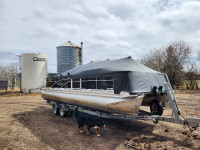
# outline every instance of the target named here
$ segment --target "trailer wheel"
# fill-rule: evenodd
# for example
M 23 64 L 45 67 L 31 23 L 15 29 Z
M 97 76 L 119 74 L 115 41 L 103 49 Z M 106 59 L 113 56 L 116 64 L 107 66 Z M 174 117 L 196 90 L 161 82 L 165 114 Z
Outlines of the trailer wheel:
M 59 113 L 61 117 L 66 117 L 67 115 L 66 106 L 63 104 L 61 104 L 59 108 Z
M 58 115 L 59 113 L 59 109 L 56 103 L 53 103 L 52 108 L 53 106 L 53 111 L 54 115 Z
M 151 103 L 150 108 L 152 116 L 153 115 L 157 115 L 161 116 L 163 113 L 163 107 L 162 103 L 158 100 L 153 100 Z

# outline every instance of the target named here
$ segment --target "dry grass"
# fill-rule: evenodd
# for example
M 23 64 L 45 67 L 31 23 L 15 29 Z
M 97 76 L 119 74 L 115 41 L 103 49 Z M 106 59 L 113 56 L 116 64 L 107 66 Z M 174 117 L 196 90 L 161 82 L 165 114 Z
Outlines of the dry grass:
M 2 91 L 4 92 L 0 92 L 0 96 L 4 97 L 8 97 L 19 96 L 33 96 L 40 95 L 40 93 L 22 93 L 19 91 L 7 91 L 9 92 Z
M 6 90 L 0 90 L 0 96 L 6 97 L 19 96 L 33 96 L 40 95 L 40 93 L 24 93 L 20 92 L 20 88 L 17 87 L 14 89 L 9 88 L 6 92 Z

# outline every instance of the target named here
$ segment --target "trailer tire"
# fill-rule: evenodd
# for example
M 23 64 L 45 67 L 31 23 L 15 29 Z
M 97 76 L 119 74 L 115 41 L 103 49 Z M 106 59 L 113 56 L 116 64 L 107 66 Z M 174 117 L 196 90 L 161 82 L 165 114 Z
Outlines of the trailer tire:
M 59 113 L 59 104 L 58 104 L 54 102 L 52 106 L 54 115 L 58 115 Z
M 61 117 L 66 117 L 67 115 L 67 109 L 65 104 L 61 104 L 59 108 L 59 113 Z
M 162 103 L 158 100 L 153 100 L 150 105 L 151 114 L 153 115 L 157 115 L 161 116 L 163 113 L 163 107 Z

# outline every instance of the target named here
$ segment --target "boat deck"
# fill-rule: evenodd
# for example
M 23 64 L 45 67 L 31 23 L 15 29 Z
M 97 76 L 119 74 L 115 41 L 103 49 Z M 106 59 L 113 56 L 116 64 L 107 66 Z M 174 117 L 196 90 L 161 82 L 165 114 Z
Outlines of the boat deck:
M 87 95 L 94 96 L 106 97 L 115 98 L 135 98 L 139 95 L 131 95 L 127 92 L 124 92 L 126 91 L 119 93 L 121 94 L 114 94 L 114 90 L 108 89 L 110 90 L 96 89 L 88 89 L 72 88 L 74 89 L 68 88 L 46 88 L 44 89 L 43 90 L 43 91 L 48 92 L 58 93 L 69 94 Z

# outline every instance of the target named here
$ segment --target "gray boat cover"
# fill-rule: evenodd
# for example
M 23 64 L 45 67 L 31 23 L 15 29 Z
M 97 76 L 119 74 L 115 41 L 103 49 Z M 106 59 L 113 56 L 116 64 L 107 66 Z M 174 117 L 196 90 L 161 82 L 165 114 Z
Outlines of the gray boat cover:
M 79 66 L 76 67 L 63 73 L 62 75 L 66 78 L 78 79 L 79 78 L 88 78 L 99 77 L 108 75 L 114 77 L 114 92 L 117 94 L 124 90 L 129 92 L 130 94 L 147 93 L 152 93 L 153 91 L 152 90 L 154 86 L 158 87 L 163 86 L 163 83 L 166 82 L 165 75 L 164 73 L 161 73 L 149 68 L 135 60 L 130 57 L 125 58 L 113 60 L 108 60 L 96 62 L 91 62 L 87 64 Z

